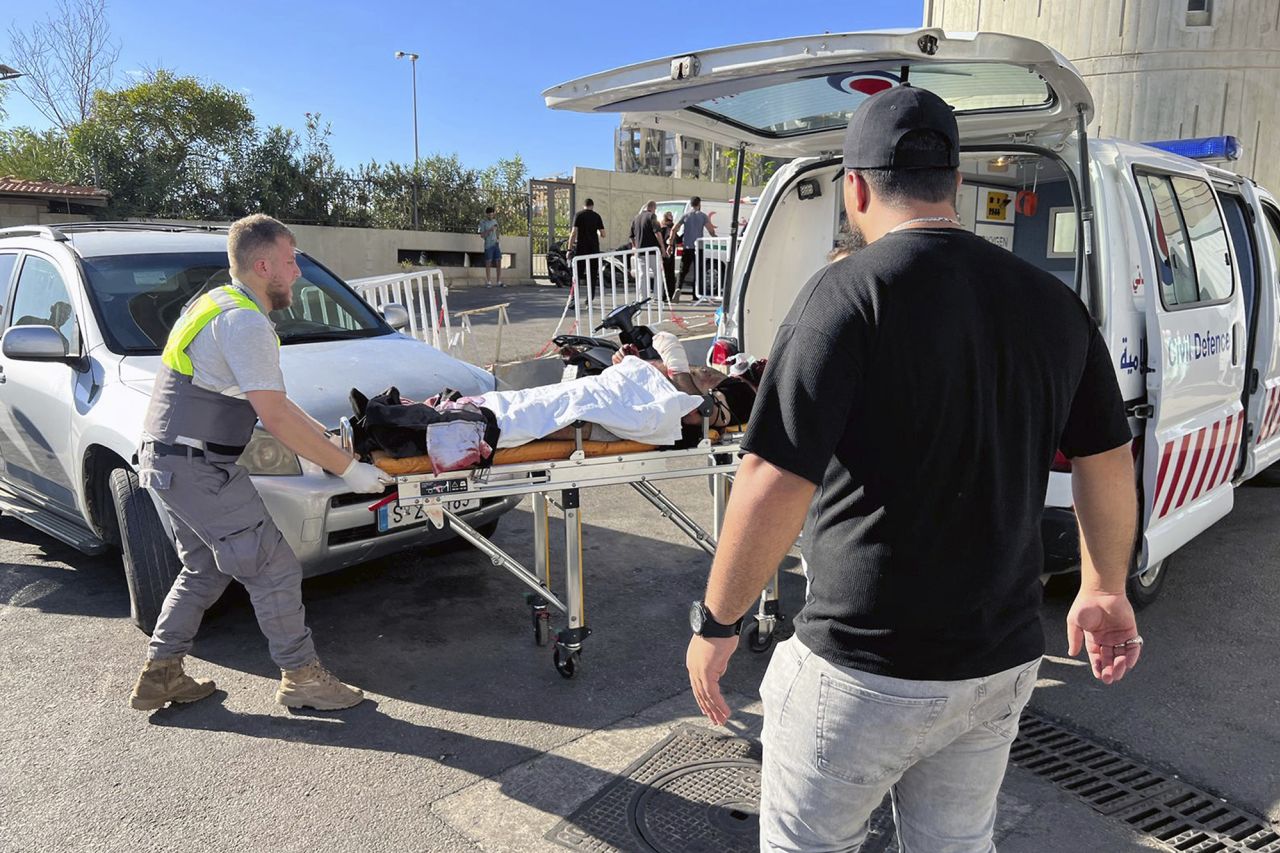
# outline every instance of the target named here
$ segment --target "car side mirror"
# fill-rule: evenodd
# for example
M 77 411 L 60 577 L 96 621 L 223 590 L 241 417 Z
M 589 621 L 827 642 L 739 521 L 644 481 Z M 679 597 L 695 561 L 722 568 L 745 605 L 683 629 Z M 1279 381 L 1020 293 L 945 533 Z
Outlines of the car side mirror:
M 0 350 L 6 358 L 21 361 L 52 362 L 65 363 L 79 370 L 83 370 L 87 365 L 87 358 L 79 355 L 70 355 L 68 343 L 58 330 L 49 325 L 25 325 L 12 327 L 5 332 L 0 342 Z
M 398 331 L 404 330 L 409 324 L 409 314 L 407 309 L 404 305 L 397 303 L 387 303 L 381 307 L 381 313 L 388 324 L 394 329 Z

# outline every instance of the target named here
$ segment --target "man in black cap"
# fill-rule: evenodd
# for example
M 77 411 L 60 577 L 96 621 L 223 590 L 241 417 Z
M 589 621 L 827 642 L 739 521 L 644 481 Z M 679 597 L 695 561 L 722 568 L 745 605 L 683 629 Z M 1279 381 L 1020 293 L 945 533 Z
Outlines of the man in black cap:
M 1137 529 L 1130 431 L 1108 350 L 1084 304 L 1055 277 L 960 228 L 955 209 L 960 145 L 955 118 L 944 101 L 921 88 L 897 87 L 869 98 L 852 117 L 845 143 L 844 202 L 857 251 L 817 273 L 802 290 L 777 334 L 743 446 L 749 451 L 739 472 L 704 600 L 693 604 L 687 664 L 695 697 L 704 713 L 717 725 L 730 715 L 718 685 L 734 649 L 741 618 L 801 532 L 811 585 L 793 638 L 777 646 L 761 689 L 764 708 L 761 850 L 857 850 L 872 811 L 890 791 L 903 851 L 990 851 L 997 796 L 1021 712 L 1036 682 L 1044 641 L 1039 616 L 1042 562 L 1040 523 L 1050 465 L 1058 450 L 1073 461 L 1073 491 L 1083 542 L 1082 587 L 1066 623 L 1072 654 L 1085 645 L 1095 676 L 1108 685 L 1134 667 L 1143 646 L 1124 589 Z

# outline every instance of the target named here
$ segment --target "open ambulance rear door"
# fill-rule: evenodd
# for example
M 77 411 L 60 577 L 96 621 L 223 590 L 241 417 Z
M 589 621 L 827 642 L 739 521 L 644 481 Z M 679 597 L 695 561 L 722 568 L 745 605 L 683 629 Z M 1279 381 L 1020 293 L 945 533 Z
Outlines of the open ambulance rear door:
M 954 107 L 962 141 L 967 145 L 1019 142 L 1067 152 L 1068 167 L 1078 172 L 1077 143 L 1068 138 L 1093 115 L 1093 99 L 1078 72 L 1062 55 L 1036 40 L 996 33 L 949 33 L 933 28 L 920 30 L 822 34 L 717 48 L 644 62 L 554 86 L 543 93 L 548 107 L 590 113 L 617 112 L 627 125 L 684 133 L 769 156 L 833 158 L 841 149 L 848 120 L 867 96 L 906 83 L 933 91 Z M 756 314 L 750 336 L 744 325 L 746 306 L 744 286 L 751 274 L 753 250 L 766 232 L 774 209 L 787 198 L 781 187 L 798 173 L 794 164 L 780 170 L 761 197 L 749 232 L 739 248 L 725 296 L 725 315 L 719 332 L 744 349 L 764 353 L 772 343 L 778 304 Z M 1094 246 L 1091 221 L 1082 224 L 1082 246 Z
M 1244 300 L 1222 207 L 1207 172 L 1196 163 L 1135 145 L 1127 151 L 1127 180 L 1134 182 L 1139 236 L 1146 243 L 1136 255 L 1141 261 L 1133 297 L 1143 305 L 1147 326 L 1146 401 L 1135 410 L 1145 419 L 1141 463 L 1144 542 L 1139 569 L 1156 571 L 1164 559 L 1229 512 L 1233 505 L 1233 482 L 1246 429 L 1242 400 L 1246 371 L 1247 347 Z

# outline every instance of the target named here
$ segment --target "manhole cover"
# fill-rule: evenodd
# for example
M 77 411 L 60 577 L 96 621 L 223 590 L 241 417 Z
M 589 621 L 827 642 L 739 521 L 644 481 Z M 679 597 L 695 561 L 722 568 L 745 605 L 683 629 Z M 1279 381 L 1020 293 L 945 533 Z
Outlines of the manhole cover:
M 641 839 L 657 852 L 664 853 L 750 853 L 758 849 L 760 765 L 752 760 L 712 760 L 674 769 L 655 778 L 633 798 L 629 816 Z
M 678 727 L 546 835 L 549 840 L 570 849 L 595 853 L 732 853 L 758 850 L 760 773 L 759 744 L 690 725 Z M 897 849 L 888 800 L 872 815 L 869 834 L 861 853 L 878 853 Z

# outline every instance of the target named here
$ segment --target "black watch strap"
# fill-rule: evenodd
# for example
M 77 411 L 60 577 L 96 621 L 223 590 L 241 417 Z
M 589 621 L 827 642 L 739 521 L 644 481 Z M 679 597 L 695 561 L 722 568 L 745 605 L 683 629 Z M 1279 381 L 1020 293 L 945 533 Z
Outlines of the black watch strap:
M 719 623 L 713 617 L 703 601 L 696 601 L 692 606 L 690 617 L 691 627 L 696 635 L 709 638 L 726 638 L 738 636 L 740 632 L 742 622 L 741 618 L 730 624 Z

